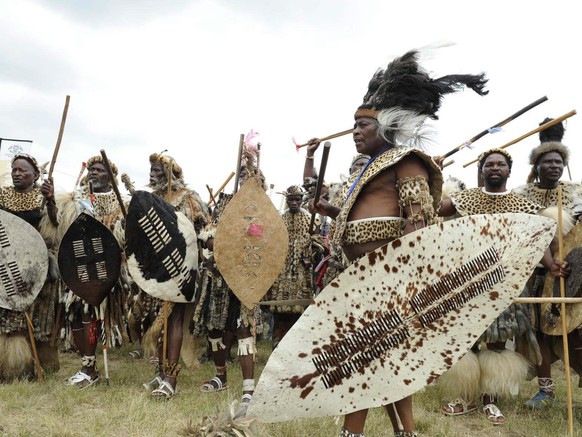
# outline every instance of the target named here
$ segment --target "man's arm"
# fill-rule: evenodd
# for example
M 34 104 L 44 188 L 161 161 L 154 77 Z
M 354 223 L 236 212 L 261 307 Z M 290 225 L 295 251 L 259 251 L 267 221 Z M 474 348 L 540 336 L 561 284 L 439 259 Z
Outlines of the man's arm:
M 398 190 L 398 200 L 400 208 L 406 221 L 404 226 L 403 235 L 405 235 L 428 225 L 430 221 L 434 218 L 436 214 L 434 210 L 433 202 L 428 183 L 430 176 L 428 167 L 420 157 L 414 155 L 410 155 L 400 161 L 396 168 L 396 175 Z

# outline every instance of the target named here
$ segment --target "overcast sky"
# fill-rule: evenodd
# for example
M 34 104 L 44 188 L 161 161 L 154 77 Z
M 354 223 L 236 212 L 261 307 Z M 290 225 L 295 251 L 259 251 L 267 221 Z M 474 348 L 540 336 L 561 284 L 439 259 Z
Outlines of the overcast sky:
M 176 0 L 165 2 L 151 0 L 49 1 L 18 0 L 0 2 L 0 137 L 33 140 L 32 153 L 41 162 L 50 161 L 55 146 L 66 96 L 71 95 L 68 116 L 54 175 L 57 189 L 71 191 L 83 161 L 105 149 L 110 159 L 140 187 L 147 185 L 149 168 L 148 155 L 165 149 L 183 166 L 187 183 L 208 200 L 207 184 L 216 190 L 235 167 L 239 136 L 253 129 L 260 133 L 262 170 L 277 192 L 301 181 L 305 151 L 296 152 L 291 137 L 301 142 L 351 128 L 354 110 L 361 102 L 372 73 L 406 51 L 444 40 L 456 45 L 438 50 L 434 58 L 422 64 L 436 75 L 485 72 L 489 78 L 489 95 L 481 98 L 469 90 L 445 98 L 435 126 L 436 133 L 427 151 L 433 155 L 444 153 L 544 95 L 550 99 L 509 124 L 499 133 L 486 136 L 474 144 L 474 150 L 464 150 L 453 156 L 455 164 L 445 169 L 445 175 L 455 175 L 471 186 L 476 186 L 476 166 L 462 167 L 484 150 L 502 145 L 536 128 L 545 117 L 557 117 L 579 107 L 582 97 L 580 82 L 580 23 L 572 1 L 485 2 L 449 1 L 433 2 L 277 0 Z M 351 135 L 333 141 L 325 180 L 338 182 L 340 173 L 345 173 L 355 151 Z M 563 142 L 571 148 L 571 178 L 581 180 L 582 119 L 577 114 L 568 120 Z M 523 183 L 528 172 L 527 155 L 538 142 L 537 134 L 507 149 L 516 158 L 509 187 Z

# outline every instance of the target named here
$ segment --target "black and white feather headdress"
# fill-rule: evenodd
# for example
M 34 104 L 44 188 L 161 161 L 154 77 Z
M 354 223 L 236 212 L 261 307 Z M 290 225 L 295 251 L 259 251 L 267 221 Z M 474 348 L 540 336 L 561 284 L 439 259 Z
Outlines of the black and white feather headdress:
M 448 75 L 437 78 L 432 77 L 418 64 L 422 51 L 414 49 L 391 61 L 385 69 L 379 69 L 373 76 L 369 83 L 367 92 L 363 100 L 363 104 L 355 114 L 356 119 L 362 116 L 375 116 L 380 124 L 380 134 L 388 141 L 398 144 L 408 144 L 415 145 L 420 142 L 423 136 L 422 127 L 427 118 L 438 120 L 437 112 L 440 108 L 442 99 L 445 94 L 453 93 L 468 87 L 480 95 L 485 95 L 489 92 L 484 89 L 487 81 L 484 73 L 476 75 L 462 74 Z

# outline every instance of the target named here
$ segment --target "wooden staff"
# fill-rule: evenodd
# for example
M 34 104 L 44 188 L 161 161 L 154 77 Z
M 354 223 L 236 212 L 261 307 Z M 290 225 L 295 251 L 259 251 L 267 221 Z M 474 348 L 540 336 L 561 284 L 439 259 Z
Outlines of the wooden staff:
M 234 193 L 237 193 L 240 178 L 241 166 L 242 156 L 244 144 L 244 134 L 240 134 L 239 145 L 236 170 L 236 175 L 235 182 Z
M 220 194 L 224 189 L 231 179 L 235 176 L 235 172 L 231 172 L 231 173 L 225 181 L 213 195 L 212 191 L 210 191 L 210 193 L 211 197 L 209 202 L 214 202 L 215 206 L 216 204 L 216 199 L 215 201 L 216 196 Z
M 331 145 L 329 141 L 324 142 L 324 147 L 320 166 L 319 175 L 317 183 L 313 202 L 314 206 L 319 200 L 321 194 L 327 163 L 328 158 Z M 309 233 L 312 234 L 314 232 L 315 212 L 312 212 L 311 219 L 309 229 Z
M 28 311 L 23 311 L 24 315 L 26 319 L 26 322 L 28 329 L 31 345 L 33 355 L 39 383 L 43 383 L 43 378 L 42 371 L 34 337 L 33 327 L 32 322 L 27 312 Z
M 495 129 L 499 128 L 505 125 L 531 109 L 548 100 L 547 96 L 545 96 L 528 105 L 512 115 L 498 123 L 489 128 L 484 130 L 471 138 L 467 141 L 444 154 L 442 157 L 443 159 L 448 157 L 452 155 L 465 147 L 470 145 Z
M 164 301 L 163 310 L 163 335 L 162 342 L 163 359 L 162 361 L 163 367 L 165 370 L 167 363 L 168 334 L 168 322 L 170 307 L 170 301 Z M 174 160 L 170 159 L 168 173 L 167 178 L 168 182 L 167 189 L 167 200 L 171 205 L 171 196 L 173 173 L 173 161 Z
M 52 159 L 49 167 L 48 176 L 49 180 L 52 176 L 53 172 L 59 151 L 64 131 L 68 110 L 69 102 L 71 97 L 67 95 L 61 121 L 59 132 Z M 41 204 L 41 210 L 45 207 L 46 200 L 44 197 Z
M 576 114 L 576 110 L 573 110 L 553 120 L 548 122 L 529 132 L 519 137 L 498 148 L 504 149 L 532 135 L 543 130 L 547 129 L 547 128 L 559 123 L 564 120 Z M 478 159 L 476 159 L 463 165 L 464 168 L 478 161 Z
M 124 218 L 127 218 L 127 212 L 117 185 L 115 177 L 111 168 L 109 159 L 108 159 L 105 151 L 101 148 L 100 152 L 103 159 L 103 163 L 108 173 L 111 185 L 120 206 L 120 209 Z
M 354 129 L 351 129 L 333 134 L 325 137 L 319 138 L 316 139 L 317 142 L 325 141 L 346 135 L 352 133 Z M 294 143 L 297 151 L 301 148 L 306 146 L 309 145 L 309 142 L 301 144 Z
M 569 427 L 570 435 L 573 436 L 573 424 L 572 401 L 572 397 L 570 379 L 570 364 L 569 359 L 568 336 L 566 314 L 566 304 L 562 301 L 561 306 L 562 334 L 564 353 L 565 378 L 567 382 L 567 395 Z M 562 209 L 562 187 L 558 184 L 558 261 L 564 262 L 563 245 Z M 565 281 L 564 277 L 560 276 L 560 297 L 565 299 Z
M 60 128 L 56 145 L 54 150 L 52 159 L 49 167 L 48 178 L 52 177 L 53 170 L 56 162 L 62 139 L 67 116 L 69 103 L 71 97 L 67 95 L 61 121 Z

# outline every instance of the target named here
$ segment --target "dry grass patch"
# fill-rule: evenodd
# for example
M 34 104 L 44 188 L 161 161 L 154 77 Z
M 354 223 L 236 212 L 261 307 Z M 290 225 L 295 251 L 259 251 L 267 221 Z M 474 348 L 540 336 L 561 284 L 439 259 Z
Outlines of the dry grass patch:
M 228 409 L 233 402 L 240 400 L 242 379 L 238 363 L 228 365 L 229 388 L 223 392 L 206 394 L 200 392 L 199 386 L 214 375 L 214 364 L 205 363 L 195 370 L 184 369 L 179 378 L 179 395 L 170 401 L 152 400 L 140 384 L 153 378 L 153 367 L 144 359 L 132 359 L 128 354 L 132 347 L 109 350 L 110 384 L 105 385 L 102 356 L 98 355 L 98 364 L 101 371 L 101 384 L 82 391 L 66 386 L 64 380 L 80 369 L 79 357 L 71 353 L 61 354 L 61 370 L 57 373 L 45 375 L 44 383 L 22 381 L 0 385 L 0 436 L 56 436 L 60 437 L 107 436 L 165 436 L 192 435 L 204 416 L 214 416 Z M 500 407 L 508 421 L 502 426 L 493 426 L 487 422 L 481 410 L 459 417 L 446 417 L 440 411 L 441 405 L 447 400 L 436 385 L 429 387 L 414 396 L 415 423 L 421 436 L 440 437 L 486 436 L 539 437 L 568 436 L 568 422 L 563 364 L 557 362 L 553 368 L 557 389 L 558 401 L 555 407 L 542 412 L 532 412 L 523 407 L 523 402 L 537 391 L 536 381 L 524 382 L 520 396 L 501 400 Z M 335 437 L 342 422 L 332 417 L 272 424 L 256 423 L 257 436 L 292 437 Z M 366 429 L 366 437 L 381 437 L 393 435 L 388 417 L 381 408 L 371 410 Z M 573 375 L 574 423 L 575 435 L 582 437 L 582 392 L 578 387 L 578 377 Z M 257 379 L 269 356 L 271 346 L 266 342 L 260 342 L 256 363 Z

